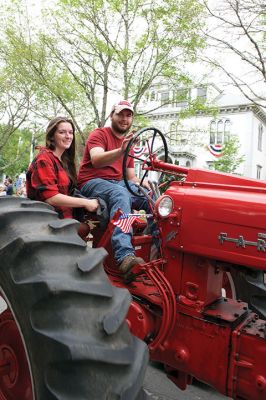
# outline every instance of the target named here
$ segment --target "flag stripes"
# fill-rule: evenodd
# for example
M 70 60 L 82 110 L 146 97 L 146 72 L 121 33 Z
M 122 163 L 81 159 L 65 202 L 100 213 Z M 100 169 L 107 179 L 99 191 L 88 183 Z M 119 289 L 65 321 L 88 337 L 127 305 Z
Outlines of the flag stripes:
M 116 221 L 112 223 L 117 226 L 125 233 L 129 233 L 133 223 L 138 217 L 138 215 L 130 214 L 122 214 L 117 221 Z

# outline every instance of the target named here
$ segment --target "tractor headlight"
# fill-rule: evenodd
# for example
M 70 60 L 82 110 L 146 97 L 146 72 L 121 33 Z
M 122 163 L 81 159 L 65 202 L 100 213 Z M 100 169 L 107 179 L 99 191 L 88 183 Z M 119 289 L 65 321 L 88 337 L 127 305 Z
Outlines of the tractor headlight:
M 170 214 L 172 213 L 173 207 L 173 202 L 171 198 L 172 197 L 167 196 L 163 196 L 160 200 L 157 207 L 158 212 L 161 217 L 166 217 Z

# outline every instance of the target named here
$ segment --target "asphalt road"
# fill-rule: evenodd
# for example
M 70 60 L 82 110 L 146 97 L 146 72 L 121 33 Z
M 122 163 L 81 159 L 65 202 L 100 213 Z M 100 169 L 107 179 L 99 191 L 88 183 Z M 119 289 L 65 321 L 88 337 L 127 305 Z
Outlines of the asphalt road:
M 144 382 L 144 387 L 150 398 L 150 400 L 228 400 L 229 398 L 222 395 L 218 393 L 212 388 L 198 381 L 194 381 L 192 385 L 189 385 L 185 391 L 178 389 L 177 386 L 168 379 L 159 364 L 150 363 L 147 369 Z

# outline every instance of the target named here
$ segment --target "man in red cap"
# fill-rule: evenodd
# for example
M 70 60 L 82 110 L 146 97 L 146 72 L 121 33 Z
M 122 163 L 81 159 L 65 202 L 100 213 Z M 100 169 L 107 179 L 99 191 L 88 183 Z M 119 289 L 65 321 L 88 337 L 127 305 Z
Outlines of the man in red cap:
M 116 211 L 120 208 L 124 214 L 130 214 L 133 209 L 143 209 L 149 213 L 150 209 L 146 199 L 133 196 L 127 189 L 122 178 L 122 168 L 123 158 L 127 145 L 133 134 L 129 132 L 133 122 L 134 110 L 132 105 L 128 101 L 124 100 L 115 104 L 112 108 L 110 115 L 111 123 L 110 127 L 97 128 L 89 134 L 80 168 L 78 179 L 78 185 L 83 195 L 87 197 L 101 197 L 107 204 L 111 219 Z M 115 227 L 112 236 L 112 246 L 116 260 L 122 273 L 128 275 L 134 265 L 144 263 L 143 259 L 135 256 L 134 249 L 131 242 L 132 235 L 132 231 L 125 233 L 119 227 Z M 127 177 L 131 184 L 138 184 L 141 180 L 135 175 L 134 166 L 134 160 L 129 157 L 127 167 Z M 143 183 L 148 187 L 148 182 Z

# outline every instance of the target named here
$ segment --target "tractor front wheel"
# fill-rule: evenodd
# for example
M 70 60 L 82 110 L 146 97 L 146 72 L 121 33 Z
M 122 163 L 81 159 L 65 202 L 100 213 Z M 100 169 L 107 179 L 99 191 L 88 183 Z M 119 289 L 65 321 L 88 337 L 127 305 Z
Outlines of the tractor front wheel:
M 125 320 L 131 299 L 127 290 L 113 287 L 109 281 L 102 267 L 102 262 L 105 256 L 105 249 L 89 249 L 77 234 L 77 220 L 59 220 L 56 213 L 46 204 L 14 197 L 1 197 L 0 202 L 0 284 L 3 301 L 0 310 L 0 400 L 88 400 L 143 399 L 147 397 L 141 387 L 148 358 L 147 348 L 143 342 L 131 335 Z

